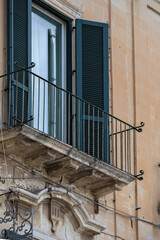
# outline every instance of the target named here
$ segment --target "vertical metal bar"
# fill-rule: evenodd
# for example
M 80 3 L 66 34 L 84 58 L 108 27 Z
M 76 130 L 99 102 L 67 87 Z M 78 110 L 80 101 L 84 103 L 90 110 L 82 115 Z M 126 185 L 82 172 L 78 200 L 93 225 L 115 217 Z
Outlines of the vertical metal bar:
M 56 90 L 55 86 L 51 86 L 53 87 L 53 137 L 55 137 L 56 136 L 55 131 L 55 124 L 56 110 Z
M 112 152 L 112 125 L 111 127 L 112 122 L 110 121 L 112 121 L 111 116 L 108 116 L 108 121 L 109 127 L 108 125 L 109 137 L 110 135 L 109 140 L 109 163 L 112 164 L 112 160 L 111 156 Z
M 107 118 L 106 125 L 106 157 L 107 157 L 106 161 L 109 162 L 109 153 L 110 149 L 109 136 L 109 117 L 106 113 L 106 120 Z
M 32 221 L 31 219 L 32 229 L 32 240 L 33 240 L 33 207 L 31 210 Z
M 2 85 L 2 111 L 1 115 L 2 113 L 1 118 L 1 129 L 3 129 L 4 117 L 4 78 L 3 76 Z
M 76 127 L 76 101 L 74 96 L 71 96 L 71 100 L 73 100 L 71 102 L 73 103 L 73 107 L 72 122 L 73 123 L 72 126 L 73 126 L 72 129 L 72 141 L 73 147 L 76 147 L 76 138 L 77 134 Z
M 126 155 L 126 125 L 125 123 L 125 127 L 124 131 L 125 129 L 124 136 L 125 140 L 124 138 L 124 143 L 125 147 L 124 150 L 125 154 L 124 152 L 125 156 L 125 172 L 127 168 Z
M 60 102 L 61 100 L 60 92 L 61 94 L 60 89 L 58 89 L 58 99 L 59 97 L 58 106 L 58 139 L 61 140 L 60 137 L 60 129 L 61 125 L 60 116 L 60 111 L 61 107 L 62 107 Z
M 15 114 L 16 118 L 18 118 L 17 114 L 18 100 L 18 72 L 16 72 L 16 95 L 15 108 Z
M 134 129 L 133 130 L 133 159 L 134 167 L 133 165 L 134 169 L 134 173 L 132 174 L 136 175 L 136 171 L 135 160 L 135 135 L 136 133 Z
M 121 155 L 121 168 L 123 171 L 123 135 L 122 128 L 122 124 L 120 121 L 120 133 L 121 131 L 120 136 L 120 143 L 121 151 L 120 149 Z
M 117 168 L 117 119 L 114 121 L 116 121 L 115 126 L 115 133 L 116 131 L 115 138 L 115 156 L 116 166 Z
M 63 139 L 62 139 L 65 143 L 67 141 L 66 130 L 66 125 L 65 127 L 66 119 L 66 115 L 65 117 L 66 113 L 66 109 L 65 102 L 66 104 L 65 98 L 66 100 L 65 95 L 66 94 L 65 91 L 62 92 L 63 106 L 62 105 L 63 109 L 63 120 L 62 118 L 63 124 L 62 135 Z
M 34 116 L 34 109 L 35 99 L 34 95 L 35 89 L 35 77 L 33 74 L 33 91 L 32 89 L 33 93 L 33 98 L 32 96 L 33 101 L 32 114 L 33 118 Z M 35 124 L 34 121 L 36 120 L 33 120 L 32 125 L 33 128 Z
M 23 71 L 23 88 L 22 92 L 23 90 L 22 99 L 22 123 L 24 120 L 24 92 L 25 78 L 25 71 Z
M 44 86 L 43 90 L 44 88 L 43 97 L 43 133 L 45 130 L 44 131 L 45 122 L 45 84 L 46 84 L 44 80 Z
M 112 147 L 111 156 L 112 154 L 111 164 L 114 165 L 113 152 L 114 154 L 113 141 L 113 117 L 111 117 L 111 143 Z
M 50 129 L 51 122 L 50 124 L 51 114 L 51 107 L 50 100 L 51 102 L 51 98 L 50 94 L 51 96 L 50 91 L 51 93 L 50 88 L 51 87 L 49 83 L 50 82 L 47 82 L 48 86 L 48 133 L 49 135 L 51 130 Z
M 129 172 L 129 131 L 127 129 L 127 172 Z
M 83 123 L 83 152 L 85 152 L 85 137 L 86 139 L 85 132 L 85 102 L 81 103 L 83 104 L 83 117 L 82 115 Z
M 99 159 L 100 154 L 99 153 L 99 109 L 97 109 L 97 158 Z
M 81 100 L 77 99 L 78 103 L 78 117 L 77 115 L 78 119 L 78 141 L 77 145 L 80 150 L 80 140 L 81 142 L 80 135 L 80 131 L 81 129 L 80 128 L 81 124 L 80 119 L 80 101 Z
M 6 94 L 6 99 L 5 97 L 6 101 L 6 105 L 7 107 L 5 119 L 7 120 L 5 120 L 6 124 L 6 128 L 7 128 L 9 123 L 8 118 L 9 114 L 8 110 L 9 108 L 8 103 L 9 91 L 8 91 L 7 91 Z M 8 89 L 9 90 L 8 82 L 7 76 L 8 77 L 7 75 L 6 77 L 7 81 L 5 81 L 5 76 L 4 78 L 4 82 L 6 82 L 6 88 L 8 85 Z
M 38 78 L 38 130 L 39 128 L 39 124 L 40 110 L 40 78 Z
M 95 112 L 95 108 L 93 106 L 93 156 L 95 156 L 95 135 L 94 137 L 95 133 L 95 128 L 94 130 L 95 126 L 94 119 Z
M 131 154 L 130 146 L 131 148 L 130 139 L 130 132 L 131 130 L 129 126 L 129 173 L 131 173 L 131 155 L 130 152 Z
M 102 161 L 104 161 L 104 112 L 102 112 Z
M 28 99 L 27 106 L 28 104 L 27 116 L 27 120 L 28 120 L 30 116 L 29 115 L 30 99 L 30 73 L 28 73 Z
M 8 122 L 10 127 L 11 123 L 11 118 L 10 120 L 11 114 L 11 75 L 10 73 L 9 80 L 9 115 L 8 113 L 9 120 L 8 118 L 9 121 Z
M 90 106 L 88 103 L 88 154 L 90 154 Z
M 70 94 L 68 93 L 67 92 L 68 96 L 68 144 L 70 144 L 70 116 L 71 112 L 70 105 Z

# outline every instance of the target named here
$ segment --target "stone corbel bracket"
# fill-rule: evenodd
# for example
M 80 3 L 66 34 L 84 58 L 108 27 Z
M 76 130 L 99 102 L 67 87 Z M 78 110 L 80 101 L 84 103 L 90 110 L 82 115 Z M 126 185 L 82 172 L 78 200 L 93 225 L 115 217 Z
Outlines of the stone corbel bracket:
M 52 204 L 58 205 L 63 213 L 67 215 L 75 231 L 90 236 L 96 235 L 101 233 L 106 227 L 105 225 L 98 222 L 90 218 L 90 217 L 87 211 L 83 205 L 82 201 L 73 194 L 62 188 L 57 187 L 53 187 L 49 189 L 47 188 L 41 191 L 37 194 L 32 193 L 28 191 L 18 188 L 14 189 L 14 192 L 18 194 L 19 196 L 18 202 L 22 205 L 27 206 L 31 208 L 37 206 L 44 201 L 48 199 L 50 199 Z M 56 227 L 60 219 L 60 218 L 56 216 L 56 223 L 55 220 L 55 214 L 53 214 L 51 218 L 51 222 L 53 223 L 52 227 L 52 231 L 54 232 L 56 231 Z

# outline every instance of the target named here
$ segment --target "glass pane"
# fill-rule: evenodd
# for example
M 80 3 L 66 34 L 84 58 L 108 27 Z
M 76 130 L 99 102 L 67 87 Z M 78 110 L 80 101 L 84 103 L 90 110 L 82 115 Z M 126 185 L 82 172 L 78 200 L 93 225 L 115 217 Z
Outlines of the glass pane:
M 49 65 L 48 52 L 49 47 L 48 44 L 49 43 L 48 36 L 48 30 L 50 29 L 53 35 L 54 34 L 56 38 L 56 28 L 57 28 L 54 24 L 43 18 L 39 15 L 33 12 L 32 13 L 32 61 L 36 63 L 36 65 L 33 71 L 35 73 L 46 79 L 48 79 L 48 63 Z M 56 41 L 54 38 L 54 71 L 55 75 L 54 77 L 56 80 Z
M 62 59 L 62 54 L 64 47 L 64 38 L 62 33 L 62 29 L 64 28 L 63 24 L 55 21 L 37 10 L 33 10 L 32 15 L 32 60 L 36 65 L 33 70 L 34 73 L 41 77 L 40 78 L 36 77 L 32 80 L 31 89 L 32 87 L 33 105 L 34 110 L 33 114 L 34 118 L 33 123 L 33 127 L 42 131 L 63 141 L 66 137 L 66 129 L 65 124 L 66 120 L 65 93 L 60 90 L 52 85 L 63 86 L 65 80 L 62 81 L 63 76 Z M 52 84 L 50 84 L 42 79 L 41 78 L 48 80 Z

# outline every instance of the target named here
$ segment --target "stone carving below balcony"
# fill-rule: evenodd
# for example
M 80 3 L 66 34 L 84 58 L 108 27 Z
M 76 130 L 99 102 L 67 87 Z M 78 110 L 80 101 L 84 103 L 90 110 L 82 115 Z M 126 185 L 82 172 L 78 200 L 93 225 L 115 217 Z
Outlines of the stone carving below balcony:
M 53 232 L 56 232 L 57 228 L 58 225 L 60 220 L 64 220 L 62 219 L 62 215 L 60 207 L 58 205 L 57 206 L 55 202 L 51 201 L 51 215 L 52 229 Z
M 85 153 L 76 149 L 69 145 L 65 143 L 38 131 L 28 126 L 24 125 L 25 126 L 19 126 L 13 127 L 8 129 L 3 132 L 3 139 L 5 146 L 6 157 L 13 159 L 25 166 L 38 171 L 46 177 L 59 179 L 63 179 L 66 184 L 73 185 L 77 188 L 84 188 L 92 193 L 96 197 L 100 197 L 105 195 L 116 190 L 120 190 L 124 186 L 135 180 L 134 176 L 115 167 L 102 161 L 100 161 Z M 3 153 L 2 140 L 0 137 L 0 153 Z
M 72 234 L 74 230 L 74 237 L 78 234 L 83 234 L 87 236 L 93 236 L 101 233 L 106 227 L 105 225 L 98 222 L 90 218 L 90 217 L 81 200 L 72 193 L 62 188 L 58 187 L 54 187 L 50 188 L 46 188 L 42 190 L 37 193 L 30 192 L 20 188 L 15 188 L 13 191 L 19 195 L 19 199 L 15 199 L 18 201 L 18 205 L 23 206 L 33 207 L 33 214 L 40 214 L 36 216 L 40 221 L 39 225 L 43 228 L 51 225 L 46 221 L 50 221 L 52 226 L 50 230 L 51 231 L 47 230 L 49 235 L 55 234 L 57 237 L 60 231 L 61 230 L 66 230 L 66 226 L 70 225 L 70 229 L 73 229 Z M 39 231 L 41 232 L 34 227 L 34 232 Z M 43 221 L 40 220 L 43 215 Z M 9 199 L 12 200 L 12 198 Z M 77 238 L 72 238 L 75 239 Z

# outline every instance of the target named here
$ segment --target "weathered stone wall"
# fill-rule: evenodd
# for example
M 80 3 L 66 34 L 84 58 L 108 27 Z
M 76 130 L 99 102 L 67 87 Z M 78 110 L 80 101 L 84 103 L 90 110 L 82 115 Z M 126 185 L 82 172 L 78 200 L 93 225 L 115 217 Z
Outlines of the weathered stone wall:
M 138 125 L 142 121 L 146 122 L 142 134 L 136 133 L 136 158 L 137 174 L 141 168 L 145 171 L 143 182 L 136 181 L 132 183 L 120 192 L 112 193 L 100 200 L 106 207 L 108 206 L 125 214 L 134 216 L 160 225 L 160 215 L 158 215 L 157 209 L 160 204 L 160 188 L 158 184 L 160 177 L 160 168 L 157 166 L 160 161 L 160 132 L 159 128 L 160 116 L 159 112 L 160 100 L 160 80 L 159 82 L 160 71 L 160 4 L 158 0 L 97 0 L 66 0 L 65 3 L 82 12 L 81 18 L 88 20 L 103 22 L 109 22 L 110 26 L 111 55 L 110 62 L 110 112 L 119 118 L 132 124 Z M 91 217 L 107 226 L 105 233 L 119 236 L 127 240 L 156 240 L 160 239 L 160 229 L 150 224 L 125 217 L 105 210 L 100 207 L 99 214 L 94 214 L 93 205 L 84 200 L 84 205 L 87 209 Z M 6 0 L 0 0 L 0 33 L 1 37 L 0 46 L 0 75 L 6 72 L 7 25 L 6 16 Z M 106 235 L 102 234 L 93 238 L 97 240 L 114 239 Z M 54 0 L 43 0 L 54 7 Z M 28 188 L 30 183 L 21 184 Z M 11 182 L 7 181 L 7 185 L 15 185 Z M 135 206 L 140 207 L 140 210 L 135 211 Z M 13 168 L 10 168 L 11 175 Z M 37 218 L 37 227 L 38 225 L 38 216 Z M 85 192 L 80 193 L 85 194 Z
M 158 182 L 160 175 L 160 169 L 158 168 L 159 156 L 159 146 L 160 142 L 159 123 L 160 118 L 159 114 L 160 98 L 159 92 L 160 90 L 159 78 L 160 74 L 160 45 L 159 41 L 160 37 L 160 2 L 152 0 L 149 1 L 145 0 L 119 0 L 115 1 L 111 0 L 82 0 L 78 1 L 74 0 L 67 0 L 66 3 L 69 3 L 81 12 L 83 19 L 103 22 L 109 22 L 110 26 L 111 48 L 110 71 L 110 106 L 111 113 L 132 124 L 138 125 L 142 121 L 146 122 L 142 134 L 136 134 L 136 169 L 138 174 L 139 170 L 143 169 L 145 173 L 143 182 L 137 181 L 124 188 L 121 192 L 117 192 L 109 195 L 101 200 L 103 203 L 123 212 L 157 224 L 160 224 L 160 218 L 157 212 L 157 208 L 159 203 L 160 193 Z M 102 220 L 107 226 L 106 232 L 121 236 L 125 239 L 153 239 L 158 240 L 160 237 L 160 230 L 152 225 L 139 221 L 131 220 L 116 214 L 110 213 L 100 209 L 100 214 L 93 216 L 97 219 Z M 135 211 L 135 206 L 141 207 L 140 210 Z M 102 239 L 102 236 L 97 236 L 97 239 Z

